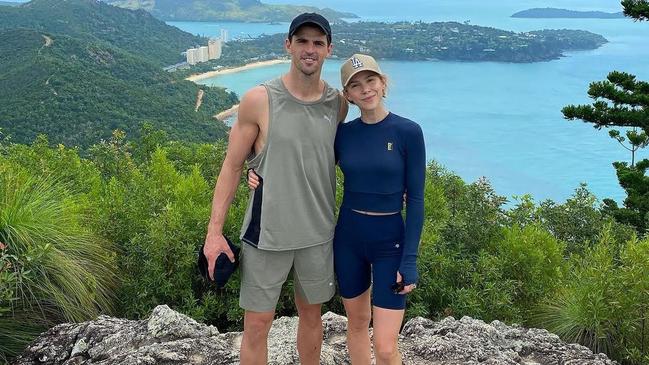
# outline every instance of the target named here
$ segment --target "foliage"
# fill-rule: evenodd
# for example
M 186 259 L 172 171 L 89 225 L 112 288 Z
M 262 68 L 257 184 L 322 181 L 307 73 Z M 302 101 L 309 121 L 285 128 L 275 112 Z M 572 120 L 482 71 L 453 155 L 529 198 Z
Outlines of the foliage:
M 488 320 L 524 321 L 527 311 L 558 285 L 562 276 L 564 245 L 548 231 L 537 224 L 525 222 L 530 225 L 525 227 L 512 223 L 506 228 L 507 216 L 504 207 L 506 199 L 495 194 L 488 181 L 482 179 L 472 184 L 466 184 L 458 177 L 433 163 L 428 170 L 426 195 L 427 209 L 418 265 L 421 274 L 420 288 L 426 288 L 412 293 L 407 316 L 422 315 L 426 316 L 443 315 L 468 315 Z
M 156 19 L 144 11 L 133 11 L 112 6 L 103 1 L 85 0 L 35 0 L 18 7 L 0 7 L 0 30 L 21 28 L 34 30 L 47 34 L 61 34 L 89 43 L 103 43 L 138 56 L 157 66 L 165 66 L 185 60 L 180 52 L 199 44 L 207 45 L 206 39 L 187 33 Z
M 648 359 L 649 335 L 646 325 L 647 305 L 649 298 L 649 241 L 632 238 L 623 243 L 616 242 L 609 229 L 605 229 L 600 236 L 600 240 L 583 255 L 573 257 L 570 263 L 569 278 L 564 287 L 539 307 L 533 321 L 562 337 L 566 341 L 581 343 L 595 352 L 603 352 L 628 364 L 643 364 Z
M 606 81 L 594 82 L 589 85 L 588 95 L 595 100 L 592 105 L 567 105 L 562 111 L 565 117 L 570 120 L 579 119 L 592 124 L 597 128 L 618 126 L 632 129 L 626 131 L 626 139 L 622 136 L 618 130 L 609 131 L 610 136 L 622 144 L 627 138 L 631 147 L 622 146 L 631 152 L 630 164 L 626 162 L 613 162 L 619 182 L 627 195 L 624 201 L 624 206 L 620 208 L 613 199 L 604 199 L 605 211 L 620 222 L 632 225 L 642 234 L 646 233 L 649 208 L 649 179 L 646 175 L 646 170 L 649 166 L 649 160 L 635 161 L 636 152 L 649 144 L 647 136 L 649 132 L 649 115 L 646 111 L 649 106 L 649 83 L 642 81 L 637 81 L 633 75 L 624 72 L 612 71 L 607 77 Z
M 649 20 L 649 2 L 646 0 L 622 0 L 621 3 L 624 9 L 624 14 L 629 17 L 633 18 L 640 21 L 645 21 Z
M 589 87 L 588 92 L 589 97 L 595 100 L 592 105 L 568 105 L 561 110 L 567 119 L 579 119 L 592 124 L 597 128 L 612 126 L 638 127 L 647 132 L 649 131 L 649 117 L 644 114 L 642 109 L 648 105 L 647 96 L 649 92 L 649 83 L 642 81 L 636 81 L 635 76 L 624 72 L 613 71 L 608 74 L 606 81 L 592 82 Z
M 52 177 L 33 175 L 22 166 L 0 158 L 0 239 L 2 243 L 0 269 L 0 327 L 1 351 L 3 356 L 12 355 L 38 332 L 60 321 L 77 321 L 91 319 L 102 313 L 113 314 L 117 278 L 115 271 L 115 253 L 111 244 L 96 235 L 85 227 L 89 222 L 83 206 L 84 200 L 67 188 L 67 184 Z
M 403 60 L 426 60 L 430 59 L 470 61 L 531 62 L 555 59 L 561 56 L 562 52 L 577 49 L 595 49 L 608 41 L 599 35 L 584 31 L 568 30 L 545 30 L 518 33 L 504 30 L 455 22 L 401 22 L 391 23 L 369 22 L 334 24 L 333 32 L 341 43 L 337 43 L 333 53 L 341 57 L 348 57 L 352 54 L 369 52 L 376 57 Z
M 332 24 L 332 31 L 335 36 L 333 53 L 333 57 L 344 58 L 356 53 L 370 53 L 377 58 L 403 60 L 431 60 L 522 62 L 535 62 L 556 59 L 562 56 L 562 52 L 571 50 L 594 49 L 608 42 L 601 35 L 579 30 L 544 30 L 518 33 L 509 31 L 454 22 L 398 22 L 394 23 L 372 22 L 354 22 Z M 191 68 L 205 71 L 217 64 L 226 66 L 259 60 L 282 57 L 285 53 L 283 47 L 286 34 L 261 35 L 257 38 L 230 42 L 225 44 L 222 58 L 209 64 Z
M 496 319 L 549 328 L 555 323 L 565 323 L 566 310 L 577 317 L 577 324 L 562 333 L 567 337 L 609 352 L 610 356 L 638 365 L 646 355 L 646 309 L 643 303 L 647 302 L 647 242 L 634 239 L 633 229 L 617 222 L 600 210 L 596 198 L 582 185 L 571 198 L 561 204 L 547 200 L 537 204 L 527 195 L 508 208 L 506 198 L 497 195 L 485 178 L 469 184 L 433 162 L 427 168 L 424 228 L 418 261 L 420 276 L 418 288 L 409 297 L 406 317 L 421 315 L 432 317 L 468 315 L 488 321 Z M 79 150 L 50 145 L 46 137 L 38 137 L 31 146 L 0 141 L 0 165 L 26 180 L 48 176 L 49 192 L 63 191 L 70 208 L 66 216 L 86 232 L 106 243 L 111 253 L 106 255 L 117 268 L 118 285 L 109 292 L 116 300 L 115 315 L 136 319 L 145 318 L 156 305 L 163 304 L 224 330 L 241 330 L 243 312 L 238 306 L 239 275 L 235 274 L 221 293 L 200 278 L 195 267 L 196 253 L 203 241 L 210 212 L 213 187 L 226 151 L 226 143 L 206 144 L 172 141 L 165 133 L 145 124 L 136 139 L 128 139 L 123 131 L 114 131 L 112 137 L 89 148 L 86 156 L 82 157 Z M 6 304 L 0 315 L 0 330 L 22 337 L 2 338 L 4 356 L 14 354 L 37 333 L 48 326 L 69 319 L 59 316 L 31 327 L 24 326 L 19 312 L 9 312 Z M 227 235 L 236 237 L 246 208 L 247 188 L 241 183 L 224 228 Z M 19 300 L 15 288 L 32 273 L 16 270 L 0 270 L 2 303 Z M 295 315 L 292 281 L 283 288 L 276 315 Z M 3 267 L 21 267 L 18 255 L 2 250 Z M 323 309 L 344 313 L 340 298 L 325 304 Z M 624 312 L 623 321 L 596 321 L 604 315 L 617 316 Z M 342 197 L 342 177 L 339 172 L 337 201 Z M 611 328 L 615 329 L 609 339 L 600 339 Z
M 530 196 L 516 197 L 517 204 L 507 212 L 509 224 L 518 225 L 536 224 L 551 232 L 554 237 L 565 243 L 567 255 L 578 253 L 583 254 L 584 250 L 599 240 L 599 234 L 605 227 L 609 226 L 617 241 L 624 241 L 633 236 L 633 230 L 626 225 L 618 223 L 601 209 L 595 196 L 588 190 L 586 185 L 582 184 L 575 190 L 574 194 L 563 203 L 557 203 L 551 200 L 544 201 L 536 205 Z
M 551 233 L 536 224 L 523 227 L 515 226 L 505 229 L 503 240 L 495 243 L 490 251 L 498 260 L 498 267 L 506 279 L 514 281 L 513 305 L 523 313 L 534 306 L 548 294 L 552 292 L 561 281 L 564 273 L 563 261 L 564 247 Z
M 86 148 L 102 139 L 107 140 L 114 129 L 122 129 L 132 138 L 138 138 L 143 123 L 148 122 L 157 129 L 163 129 L 171 139 L 193 141 L 212 141 L 225 137 L 227 126 L 213 119 L 214 115 L 237 102 L 236 95 L 219 88 L 200 86 L 188 81 L 179 80 L 139 57 L 101 42 L 88 42 L 60 35 L 23 30 L 0 31 L 0 127 L 18 143 L 28 143 L 41 133 L 47 134 L 51 142 Z M 200 108 L 195 109 L 199 88 L 204 91 Z M 44 48 L 44 36 L 49 36 L 53 43 Z
M 627 341 L 623 341 L 622 348 L 623 357 L 631 363 L 647 363 L 649 359 L 649 325 L 648 321 L 649 301 L 649 259 L 649 240 L 645 238 L 641 241 L 635 240 L 629 240 L 620 254 L 620 268 L 617 276 L 625 293 L 620 298 L 620 304 L 625 312 L 625 317 L 620 328 L 621 335 Z
M 545 8 L 536 8 L 528 9 L 514 13 L 511 17 L 514 18 L 587 18 L 608 19 L 623 18 L 624 14 L 621 12 L 612 13 L 599 11 L 581 11 L 547 7 Z
M 202 0 L 193 0 L 163 1 L 153 2 L 141 0 L 108 0 L 107 2 L 116 6 L 138 9 L 145 9 L 155 16 L 167 20 L 204 21 L 230 21 L 253 22 L 289 22 L 300 13 L 309 12 L 318 12 L 331 21 L 339 21 L 343 18 L 353 18 L 358 16 L 350 13 L 342 13 L 329 8 L 320 9 L 312 6 L 265 4 L 258 0 L 222 0 L 218 1 Z
M 157 304 L 164 303 L 197 319 L 226 328 L 240 324 L 242 311 L 238 308 L 236 295 L 220 295 L 210 290 L 210 286 L 199 277 L 195 266 L 196 254 L 202 243 L 210 213 L 213 184 L 225 154 L 225 144 L 210 145 L 169 142 L 157 131 L 145 128 L 140 139 L 131 143 L 124 143 L 124 135 L 116 132 L 112 139 L 91 149 L 92 158 L 96 161 L 106 182 L 99 202 L 100 222 L 97 228 L 101 234 L 119 245 L 121 254 L 119 264 L 120 272 L 128 272 L 118 292 L 121 314 L 129 318 L 145 318 Z M 224 232 L 232 237 L 238 236 L 236 222 L 242 221 L 245 208 L 246 189 L 242 186 L 238 198 L 234 200 Z M 226 287 L 225 292 L 233 293 L 238 283 L 236 276 Z

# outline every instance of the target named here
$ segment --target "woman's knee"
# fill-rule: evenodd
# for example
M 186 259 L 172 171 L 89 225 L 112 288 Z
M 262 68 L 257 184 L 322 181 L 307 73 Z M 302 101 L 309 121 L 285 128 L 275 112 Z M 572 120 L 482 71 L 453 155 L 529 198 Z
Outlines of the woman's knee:
M 354 298 L 348 299 L 343 299 L 343 302 L 348 320 L 347 327 L 350 332 L 368 331 L 370 322 L 372 317 L 372 314 L 370 302 L 370 291 L 368 288 L 366 291 Z
M 384 363 L 389 361 L 399 356 L 397 341 L 376 340 L 375 338 L 374 345 L 374 350 L 376 358 L 380 360 Z
M 353 332 L 366 331 L 369 329 L 369 325 L 371 318 L 371 313 L 368 309 L 368 311 L 356 311 L 351 313 L 347 313 L 348 321 L 348 330 Z

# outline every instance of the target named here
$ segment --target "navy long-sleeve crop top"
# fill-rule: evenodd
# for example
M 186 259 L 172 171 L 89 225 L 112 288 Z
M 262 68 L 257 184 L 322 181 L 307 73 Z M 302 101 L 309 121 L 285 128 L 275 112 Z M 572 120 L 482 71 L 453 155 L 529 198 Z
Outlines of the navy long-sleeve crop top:
M 426 161 L 423 135 L 419 124 L 390 112 L 382 121 L 372 124 L 365 123 L 359 118 L 343 124 L 338 127 L 335 143 L 336 158 L 344 175 L 344 193 L 342 206 L 351 209 L 375 212 L 392 212 L 401 211 L 403 206 L 403 194 L 406 193 L 406 210 L 404 247 L 399 270 L 406 285 L 417 282 L 418 278 L 416 266 L 417 252 L 423 224 L 424 210 L 424 190 Z

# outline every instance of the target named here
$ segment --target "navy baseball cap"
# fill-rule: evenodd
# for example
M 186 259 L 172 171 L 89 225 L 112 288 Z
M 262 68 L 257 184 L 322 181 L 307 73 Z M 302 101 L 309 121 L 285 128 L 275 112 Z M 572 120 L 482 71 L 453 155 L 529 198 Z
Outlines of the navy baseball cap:
M 300 27 L 306 24 L 311 24 L 316 26 L 320 28 L 324 33 L 327 37 L 330 44 L 331 42 L 331 28 L 328 20 L 321 15 L 316 13 L 302 13 L 293 19 L 290 25 L 288 35 L 289 40 L 293 36 Z

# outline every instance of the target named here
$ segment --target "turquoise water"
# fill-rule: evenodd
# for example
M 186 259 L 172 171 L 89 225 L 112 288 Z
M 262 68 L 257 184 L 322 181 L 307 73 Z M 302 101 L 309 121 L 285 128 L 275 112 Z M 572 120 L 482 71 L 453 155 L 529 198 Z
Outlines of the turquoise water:
M 365 9 L 362 4 L 337 1 L 326 4 L 333 8 L 353 12 L 373 20 L 470 20 L 472 24 L 489 26 L 518 31 L 551 28 L 586 29 L 603 35 L 611 42 L 596 50 L 569 53 L 560 60 L 529 64 L 489 63 L 382 61 L 382 66 L 391 79 L 390 92 L 387 103 L 392 111 L 420 122 L 425 134 L 428 158 L 437 160 L 470 182 L 484 175 L 491 181 L 498 193 L 509 197 L 529 193 L 537 200 L 548 199 L 564 201 L 582 181 L 600 198 L 612 197 L 619 201 L 625 196 L 618 184 L 611 161 L 629 161 L 630 155 L 607 135 L 606 129 L 599 131 L 581 121 L 564 121 L 560 109 L 567 104 L 588 103 L 587 90 L 589 82 L 604 79 L 611 70 L 626 71 L 637 75 L 639 79 L 649 80 L 649 23 L 640 23 L 629 20 L 567 19 L 514 19 L 509 17 L 513 12 L 527 8 L 548 6 L 587 10 L 620 11 L 618 2 L 596 0 L 588 4 L 576 1 L 516 2 L 506 1 L 496 5 L 472 1 L 455 2 L 447 1 L 436 2 L 408 1 L 412 6 L 395 9 L 386 1 L 372 1 L 375 6 Z M 226 87 L 241 95 L 247 88 L 285 72 L 289 66 L 285 64 L 222 76 L 202 82 Z M 325 65 L 323 76 L 331 85 L 339 85 L 338 69 L 341 61 L 331 59 Z M 248 32 L 269 33 L 270 24 L 244 24 Z M 349 118 L 357 117 L 358 112 L 352 107 Z M 202 23 L 192 23 L 192 29 L 199 29 Z

